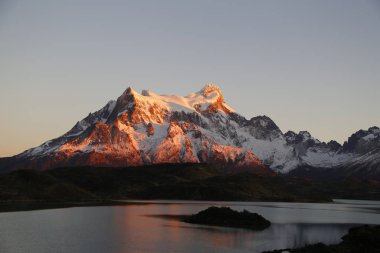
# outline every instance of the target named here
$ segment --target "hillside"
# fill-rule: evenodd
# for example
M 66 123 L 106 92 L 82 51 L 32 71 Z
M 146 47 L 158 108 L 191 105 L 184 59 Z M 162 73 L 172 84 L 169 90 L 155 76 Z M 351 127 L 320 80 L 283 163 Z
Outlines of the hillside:
M 193 200 L 219 200 L 242 201 L 286 201 L 309 202 L 324 202 L 336 198 L 380 199 L 380 184 L 375 182 L 347 180 L 330 182 L 280 176 L 264 176 L 245 171 L 246 172 L 233 173 L 224 169 L 202 164 L 166 164 L 150 166 L 119 168 L 96 168 L 92 167 L 70 168 L 62 168 L 43 172 L 31 170 L 21 170 L 0 176 L 0 201 L 21 201 L 74 202 L 81 201 L 90 202 L 97 201 L 101 202 L 124 199 L 170 199 Z

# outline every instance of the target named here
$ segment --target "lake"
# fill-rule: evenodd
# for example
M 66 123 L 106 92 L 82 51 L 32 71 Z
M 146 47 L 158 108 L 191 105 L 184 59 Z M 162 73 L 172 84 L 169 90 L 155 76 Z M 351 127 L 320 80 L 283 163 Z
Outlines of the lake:
M 183 253 L 216 252 L 260 252 L 268 250 L 301 246 L 312 243 L 321 242 L 329 244 L 338 243 L 349 228 L 361 224 L 380 224 L 380 201 L 359 201 L 335 200 L 335 203 L 324 204 L 308 203 L 248 202 L 183 201 L 140 201 L 118 206 L 82 207 L 0 213 L 0 253 L 35 253 L 70 252 L 113 253 L 134 252 L 138 253 L 159 252 Z M 264 231 L 254 232 L 249 230 L 206 226 L 189 224 L 173 219 L 160 217 L 160 215 L 178 215 L 195 213 L 212 205 L 219 206 L 229 206 L 236 210 L 246 210 L 259 213 L 272 222 L 272 226 Z

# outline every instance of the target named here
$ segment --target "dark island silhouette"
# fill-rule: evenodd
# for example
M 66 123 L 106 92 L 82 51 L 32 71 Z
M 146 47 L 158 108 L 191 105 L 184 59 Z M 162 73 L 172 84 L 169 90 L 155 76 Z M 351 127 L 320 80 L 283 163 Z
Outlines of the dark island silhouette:
M 196 214 L 187 217 L 182 220 L 187 223 L 198 224 L 216 226 L 228 227 L 249 229 L 256 230 L 263 230 L 268 228 L 272 223 L 260 215 L 256 213 L 252 213 L 246 210 L 239 212 L 232 209 L 228 207 L 218 207 L 212 206 Z

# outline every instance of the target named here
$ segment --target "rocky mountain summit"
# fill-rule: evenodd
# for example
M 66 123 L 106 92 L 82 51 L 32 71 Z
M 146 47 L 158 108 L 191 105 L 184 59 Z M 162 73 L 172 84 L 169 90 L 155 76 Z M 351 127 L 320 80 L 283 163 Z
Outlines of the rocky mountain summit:
M 159 95 L 147 89 L 139 93 L 129 87 L 115 100 L 110 101 L 102 108 L 76 123 L 74 127 L 62 136 L 44 143 L 40 146 L 33 148 L 13 157 L 0 159 L 0 170 L 4 172 L 22 168 L 28 168 L 42 170 L 67 166 L 85 166 L 110 167 L 133 166 L 166 163 L 208 163 L 235 168 L 253 169 L 261 173 L 275 172 L 284 173 L 303 168 L 333 168 L 348 167 L 357 169 L 362 166 L 375 170 L 380 171 L 380 130 L 376 127 L 356 132 L 342 146 L 335 141 L 321 142 L 305 130 L 298 133 L 289 131 L 284 134 L 276 124 L 267 116 L 259 116 L 247 119 L 239 114 L 227 104 L 220 89 L 212 84 L 208 84 L 199 91 L 186 96 L 168 95 Z
M 313 177 L 334 178 L 349 177 L 380 180 L 380 129 L 377 127 L 372 127 L 367 130 L 360 130 L 350 136 L 346 142 L 342 145 L 334 141 L 326 143 L 314 138 L 306 131 L 302 131 L 297 134 L 290 131 L 285 134 L 288 144 L 293 147 L 295 152 L 302 162 L 295 168 L 291 172 L 292 174 Z

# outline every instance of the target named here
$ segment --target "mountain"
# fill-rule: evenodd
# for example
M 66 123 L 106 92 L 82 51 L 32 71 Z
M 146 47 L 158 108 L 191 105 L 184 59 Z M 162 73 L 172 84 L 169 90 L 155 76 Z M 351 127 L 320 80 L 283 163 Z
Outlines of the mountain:
M 108 102 L 103 108 L 80 121 L 69 131 L 61 137 L 48 141 L 38 147 L 30 149 L 14 157 L 1 161 L 3 170 L 7 171 L 22 168 L 34 168 L 42 170 L 50 169 L 55 167 L 88 165 L 93 166 L 133 166 L 163 163 L 209 163 L 240 168 L 251 168 L 261 172 L 269 171 L 260 159 L 255 156 L 252 151 L 240 145 L 230 129 L 230 118 L 235 114 L 233 109 L 226 104 L 219 88 L 210 84 L 198 92 L 190 94 L 186 97 L 161 95 L 146 90 L 139 94 L 130 87 L 115 101 Z
M 10 158 L 0 159 L 0 168 L 2 172 L 23 168 L 45 170 L 59 167 L 82 166 L 115 167 L 136 166 L 166 163 L 207 163 L 238 169 L 251 169 L 259 173 L 270 173 L 270 171 L 285 173 L 291 172 L 297 175 L 310 171 L 314 173 L 329 171 L 356 171 L 375 174 L 380 172 L 380 130 L 376 127 L 356 132 L 342 146 L 335 141 L 321 142 L 306 131 L 296 133 L 289 131 L 284 134 L 276 124 L 267 116 L 259 116 L 247 119 L 234 111 L 225 101 L 221 91 L 216 85 L 208 84 L 199 91 L 185 96 L 159 95 L 147 90 L 138 93 L 129 86 L 117 100 L 109 101 L 103 108 L 80 121 L 64 135 Z
M 312 137 L 307 131 L 301 131 L 298 135 L 290 131 L 285 134 L 288 144 L 294 147 L 295 151 L 303 162 L 289 174 L 300 176 L 317 177 L 328 179 L 337 178 L 350 178 L 373 179 L 380 180 L 380 129 L 377 127 L 372 127 L 367 130 L 360 130 L 350 136 L 346 142 L 341 145 L 335 141 L 331 141 L 327 143 L 322 142 Z

